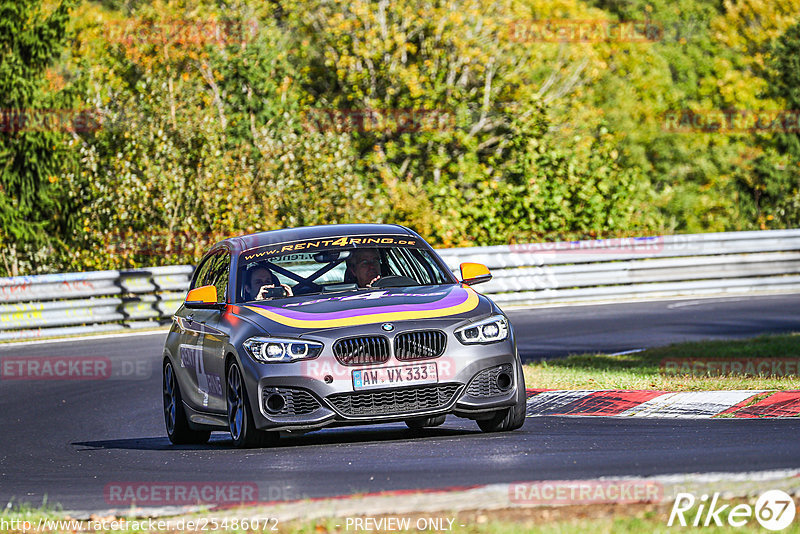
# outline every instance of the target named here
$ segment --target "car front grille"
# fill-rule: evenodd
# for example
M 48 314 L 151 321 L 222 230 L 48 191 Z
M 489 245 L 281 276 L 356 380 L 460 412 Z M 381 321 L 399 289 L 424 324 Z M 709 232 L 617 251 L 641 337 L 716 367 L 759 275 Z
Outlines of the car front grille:
M 389 342 L 387 338 L 383 336 L 363 336 L 350 338 L 340 339 L 334 344 L 333 349 L 336 358 L 342 365 L 359 365 L 381 363 L 388 361 L 390 355 Z
M 477 373 L 469 384 L 467 390 L 467 395 L 480 398 L 493 397 L 506 394 L 511 389 L 510 387 L 505 390 L 501 390 L 497 384 L 497 377 L 502 371 L 513 377 L 513 369 L 510 363 L 486 369 Z
M 416 412 L 440 408 L 446 406 L 451 402 L 461 386 L 457 384 L 436 385 L 416 387 L 374 392 L 362 392 L 330 395 L 327 399 L 339 412 L 346 416 L 366 416 L 393 415 Z
M 290 416 L 304 415 L 312 413 L 321 407 L 321 404 L 308 392 L 304 390 L 285 388 L 278 388 L 270 387 L 262 389 L 262 401 L 265 412 L 271 415 Z M 267 399 L 273 394 L 278 394 L 282 396 L 285 404 L 282 409 L 276 412 L 270 411 L 267 407 Z
M 395 358 L 401 361 L 409 361 L 439 357 L 443 354 L 446 346 L 447 337 L 442 331 L 430 330 L 428 331 L 418 331 L 398 334 L 394 339 Z

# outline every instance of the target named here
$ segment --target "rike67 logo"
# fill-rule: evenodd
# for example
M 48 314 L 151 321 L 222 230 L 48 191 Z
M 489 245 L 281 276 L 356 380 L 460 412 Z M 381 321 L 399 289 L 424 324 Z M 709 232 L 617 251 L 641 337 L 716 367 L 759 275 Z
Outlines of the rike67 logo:
M 722 527 L 725 523 L 732 527 L 741 527 L 745 525 L 754 517 L 763 528 L 772 531 L 779 531 L 789 526 L 795 518 L 796 512 L 796 505 L 791 496 L 782 490 L 770 490 L 760 495 L 754 507 L 748 504 L 740 504 L 733 506 L 719 503 L 719 493 L 714 493 L 709 500 L 709 495 L 703 493 L 698 501 L 692 493 L 678 493 L 670 514 L 667 526 L 671 527 L 677 521 L 680 526 L 708 527 L 712 525 Z

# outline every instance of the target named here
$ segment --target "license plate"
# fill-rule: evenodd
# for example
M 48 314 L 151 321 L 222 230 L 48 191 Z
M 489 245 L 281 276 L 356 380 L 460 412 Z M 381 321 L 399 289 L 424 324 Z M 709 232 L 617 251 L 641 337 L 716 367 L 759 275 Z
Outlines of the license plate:
M 355 370 L 352 372 L 353 384 L 354 390 L 366 389 L 379 387 L 413 385 L 438 382 L 438 376 L 436 363 L 421 364 L 382 368 Z

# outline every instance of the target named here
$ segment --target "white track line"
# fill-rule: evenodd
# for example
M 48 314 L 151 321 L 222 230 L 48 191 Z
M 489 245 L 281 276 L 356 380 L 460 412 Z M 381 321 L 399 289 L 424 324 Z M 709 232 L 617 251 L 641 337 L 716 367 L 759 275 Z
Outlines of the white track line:
M 82 342 L 103 339 L 126 337 L 133 337 L 153 335 L 164 335 L 169 331 L 167 327 L 159 330 L 136 331 L 126 332 L 119 332 L 107 334 L 89 335 L 85 335 L 77 337 L 56 338 L 39 340 L 21 341 L 17 342 L 13 341 L 0 344 L 0 350 L 8 348 L 16 348 L 21 346 L 58 343 L 73 342 Z

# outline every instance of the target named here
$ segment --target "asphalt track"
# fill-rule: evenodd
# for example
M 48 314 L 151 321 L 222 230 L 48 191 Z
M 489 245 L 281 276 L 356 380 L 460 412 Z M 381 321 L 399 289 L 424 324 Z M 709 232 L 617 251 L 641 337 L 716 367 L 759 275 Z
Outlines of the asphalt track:
M 593 306 L 576 306 L 510 311 L 509 314 L 518 336 L 518 347 L 523 360 L 530 361 L 565 356 L 572 353 L 610 353 L 698 340 L 751 337 L 761 334 L 800 331 L 800 294 L 756 297 L 752 296 L 718 299 L 696 299 L 633 303 Z
M 0 359 L 27 356 L 94 356 L 110 358 L 113 366 L 145 362 L 125 376 L 107 380 L 0 380 L 0 414 L 3 431 L 0 443 L 0 502 L 55 503 L 67 509 L 116 509 L 103 492 L 110 485 L 128 482 L 163 483 L 223 481 L 258 485 L 258 500 L 271 501 L 392 490 L 436 488 L 531 480 L 577 479 L 699 472 L 736 472 L 800 467 L 800 420 L 692 420 L 549 417 L 529 418 L 521 430 L 504 434 L 481 434 L 473 422 L 450 417 L 444 426 L 414 435 L 401 424 L 335 429 L 286 438 L 275 448 L 245 451 L 233 450 L 225 433 L 214 434 L 208 446 L 170 446 L 163 429 L 159 359 L 165 335 L 72 340 L 67 342 L 0 346 Z M 800 295 L 659 302 L 511 311 L 510 315 L 518 336 L 522 356 L 527 360 L 561 356 L 571 352 L 620 351 L 694 339 L 749 336 L 767 332 L 800 331 Z

